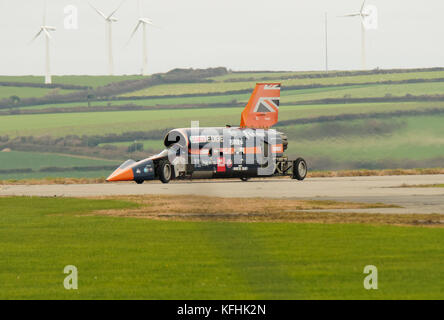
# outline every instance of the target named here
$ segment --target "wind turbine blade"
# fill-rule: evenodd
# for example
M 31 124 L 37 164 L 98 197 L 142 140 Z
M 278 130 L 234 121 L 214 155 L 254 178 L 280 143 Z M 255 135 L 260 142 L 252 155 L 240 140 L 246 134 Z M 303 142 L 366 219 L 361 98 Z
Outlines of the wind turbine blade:
M 362 5 L 361 8 L 360 12 L 362 15 L 365 6 L 366 0 L 364 0 Z
M 52 37 L 46 28 L 41 29 L 43 30 L 46 35 L 49 39 L 52 39 Z
M 101 11 L 95 7 L 89 2 L 89 4 L 93 10 L 94 10 L 101 16 L 105 19 L 107 19 L 106 15 Z
M 359 13 L 355 13 L 357 14 L 351 14 L 339 16 L 340 17 L 354 17 L 362 15 Z
M 109 19 L 112 18 L 115 13 L 119 10 L 126 1 L 127 0 L 123 0 L 117 8 L 105 19 Z
M 140 22 L 141 21 L 147 24 L 153 24 L 152 20 L 148 18 L 140 18 Z
M 39 32 L 35 35 L 29 43 L 29 44 L 36 40 L 40 35 L 43 31 L 43 28 L 41 28 Z
M 131 34 L 131 35 L 129 39 L 126 44 L 127 45 L 128 45 L 136 33 L 142 23 L 142 22 L 139 21 Z

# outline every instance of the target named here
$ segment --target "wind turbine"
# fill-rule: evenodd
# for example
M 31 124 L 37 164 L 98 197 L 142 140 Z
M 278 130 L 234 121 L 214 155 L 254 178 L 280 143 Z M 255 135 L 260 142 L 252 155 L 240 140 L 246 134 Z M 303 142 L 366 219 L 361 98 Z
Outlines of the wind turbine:
M 132 33 L 128 42 L 129 43 L 136 33 L 141 26 L 142 28 L 142 55 L 143 59 L 142 64 L 142 75 L 146 76 L 147 74 L 148 76 L 148 61 L 147 36 L 147 26 L 149 25 L 153 25 L 153 23 L 151 19 L 142 17 L 141 0 L 139 0 L 138 3 L 139 18 L 137 24 Z
M 364 0 L 358 13 L 352 13 L 341 17 L 359 17 L 361 21 L 361 42 L 362 49 L 361 47 L 362 53 L 362 69 L 365 70 L 366 68 L 366 30 L 373 29 L 377 29 L 377 11 L 376 7 L 372 6 L 366 6 L 366 0 Z
M 45 73 L 45 84 L 51 84 L 52 80 L 50 68 L 50 41 L 52 38 L 50 34 L 51 31 L 56 31 L 56 28 L 51 26 L 46 25 L 46 19 L 47 3 L 45 0 L 44 6 L 43 23 L 39 31 L 30 42 L 34 42 L 42 33 L 44 35 L 45 39 L 46 60 Z
M 325 16 L 325 63 L 326 73 L 330 72 L 329 71 L 328 58 L 328 14 L 326 11 Z
M 114 74 L 114 60 L 113 55 L 112 34 L 112 24 L 118 21 L 114 16 L 124 3 L 127 0 L 123 0 L 117 8 L 108 15 L 106 15 L 101 11 L 95 7 L 90 3 L 90 6 L 105 20 L 106 26 L 106 35 L 108 39 L 107 50 L 108 50 L 109 70 L 109 74 L 112 75 Z

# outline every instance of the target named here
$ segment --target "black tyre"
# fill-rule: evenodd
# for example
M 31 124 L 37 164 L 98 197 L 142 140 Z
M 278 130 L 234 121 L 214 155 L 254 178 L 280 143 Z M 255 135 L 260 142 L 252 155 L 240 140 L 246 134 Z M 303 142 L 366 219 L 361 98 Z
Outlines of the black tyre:
M 250 177 L 241 177 L 240 179 L 244 182 L 246 182 L 250 180 Z
M 135 180 L 136 183 L 139 184 L 139 185 L 144 183 L 144 180 Z
M 298 158 L 297 160 L 293 162 L 293 172 L 292 179 L 296 179 L 302 181 L 306 178 L 308 170 L 307 164 L 305 160 L 301 158 Z
M 159 165 L 158 169 L 158 173 L 160 181 L 165 184 L 170 182 L 171 179 L 173 179 L 173 174 L 174 176 L 173 169 L 173 168 L 169 161 L 162 161 Z

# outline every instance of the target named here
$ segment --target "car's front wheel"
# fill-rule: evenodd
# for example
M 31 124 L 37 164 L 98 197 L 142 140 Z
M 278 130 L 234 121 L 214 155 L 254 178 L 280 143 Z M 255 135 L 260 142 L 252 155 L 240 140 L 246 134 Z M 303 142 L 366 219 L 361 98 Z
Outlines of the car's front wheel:
M 159 178 L 162 183 L 169 183 L 170 181 L 173 177 L 173 168 L 169 161 L 162 161 L 159 165 L 158 172 Z

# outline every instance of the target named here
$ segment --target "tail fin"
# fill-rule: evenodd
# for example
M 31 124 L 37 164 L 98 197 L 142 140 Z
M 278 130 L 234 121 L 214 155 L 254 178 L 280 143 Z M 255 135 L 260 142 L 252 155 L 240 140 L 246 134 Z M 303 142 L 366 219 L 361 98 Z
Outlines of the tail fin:
M 247 105 L 243 111 L 241 117 L 241 122 L 240 127 L 255 128 L 269 128 L 278 122 L 278 115 L 280 100 L 280 90 L 281 86 L 280 83 L 258 83 Z

